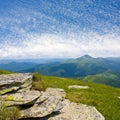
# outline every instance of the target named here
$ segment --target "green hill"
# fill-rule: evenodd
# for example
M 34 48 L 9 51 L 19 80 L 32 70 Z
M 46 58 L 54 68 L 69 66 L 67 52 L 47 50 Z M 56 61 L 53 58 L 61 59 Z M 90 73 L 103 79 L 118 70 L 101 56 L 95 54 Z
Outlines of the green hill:
M 14 72 L 4 70 L 0 70 L 0 75 L 3 74 L 10 74 Z
M 82 80 L 87 82 L 91 82 L 104 84 L 116 87 L 120 87 L 120 74 L 112 71 L 106 71 L 106 72 L 94 75 L 90 75 L 83 78 Z

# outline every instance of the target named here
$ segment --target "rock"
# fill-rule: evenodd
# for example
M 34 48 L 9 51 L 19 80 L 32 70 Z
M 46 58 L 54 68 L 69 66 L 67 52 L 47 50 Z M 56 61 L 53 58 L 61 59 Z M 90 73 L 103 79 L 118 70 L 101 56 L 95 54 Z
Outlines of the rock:
M 34 117 L 44 117 L 51 114 L 52 113 L 57 111 L 63 108 L 62 100 L 64 99 L 65 95 L 65 93 L 63 89 L 48 88 L 45 92 L 44 95 L 46 95 L 48 97 L 44 102 L 40 103 L 39 102 L 38 103 L 39 99 L 38 100 L 34 105 L 34 106 L 31 107 L 22 111 L 21 112 L 21 118 Z
M 44 101 L 48 99 L 50 97 L 48 96 L 47 96 L 45 92 L 41 92 L 41 95 L 36 102 L 38 104 L 39 104 Z
M 18 85 L 22 84 L 27 80 L 32 78 L 32 74 L 28 73 L 20 73 L 18 74 L 10 74 L 4 75 L 0 75 L 0 86 L 11 85 L 17 84 Z
M 0 95 L 5 95 L 3 94 L 9 93 L 15 91 L 19 89 L 19 87 L 9 87 L 11 88 L 7 88 L 0 90 Z
M 30 105 L 35 103 L 36 100 L 37 102 L 37 100 L 40 96 L 40 92 L 35 90 L 29 90 L 29 91 L 18 93 L 7 94 L 1 97 L 1 98 L 5 100 L 5 101 L 6 106 L 10 106 L 17 105 L 15 106 L 20 105 Z
M 88 89 L 89 87 L 90 86 L 85 86 L 75 85 L 71 85 L 67 87 L 70 89 L 72 88 L 81 89 Z
M 64 90 L 65 89 L 55 88 L 47 88 L 46 93 L 48 96 L 54 96 L 58 99 L 62 100 L 65 99 L 66 94 Z
M 59 100 L 52 96 L 50 97 L 45 101 L 40 104 L 34 104 L 34 106 L 22 111 L 21 113 L 21 117 L 23 118 L 32 117 L 44 117 L 48 115 L 49 115 L 54 112 L 55 109 L 56 111 L 56 107 L 57 109 L 60 102 Z
M 65 99 L 66 94 L 64 90 L 65 89 L 55 88 L 47 88 L 46 92 L 47 96 L 56 96 L 54 97 L 60 101 L 56 107 L 56 109 L 52 112 L 57 112 L 63 108 L 64 104 L 62 101 Z
M 0 75 L 0 95 L 15 91 L 19 89 L 26 88 L 30 86 L 31 84 L 32 86 L 32 74 L 28 73 L 20 73 L 18 74 L 12 74 L 4 75 Z
M 65 107 L 64 105 L 63 109 L 59 112 L 61 113 L 57 115 L 49 118 L 48 120 L 105 120 L 105 119 L 102 115 L 102 114 L 97 111 L 95 107 L 92 107 L 87 105 L 74 103 L 69 101 L 70 100 L 64 100 Z
M 120 96 L 117 97 L 120 99 Z

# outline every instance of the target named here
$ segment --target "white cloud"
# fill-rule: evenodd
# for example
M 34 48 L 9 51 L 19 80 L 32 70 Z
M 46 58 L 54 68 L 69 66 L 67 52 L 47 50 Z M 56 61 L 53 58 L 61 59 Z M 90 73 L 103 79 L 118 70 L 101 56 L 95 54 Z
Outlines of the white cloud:
M 119 54 L 120 48 L 120 38 L 118 35 L 112 34 L 100 35 L 96 33 L 80 33 L 77 35 L 75 35 L 71 33 L 71 35 L 69 36 L 58 35 L 52 34 L 33 35 L 28 35 L 28 37 L 19 44 L 17 45 L 13 45 L 8 42 L 0 45 L 2 46 L 0 49 L 0 56 L 1 60 L 3 58 L 48 58 L 67 57 L 78 57 L 83 55 L 86 54 L 93 55 L 91 56 L 97 57 L 120 56 L 120 52 Z

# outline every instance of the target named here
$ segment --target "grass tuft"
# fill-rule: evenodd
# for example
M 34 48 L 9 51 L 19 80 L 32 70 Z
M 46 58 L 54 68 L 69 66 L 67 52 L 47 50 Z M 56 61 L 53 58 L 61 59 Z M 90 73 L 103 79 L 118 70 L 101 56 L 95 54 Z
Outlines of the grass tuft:
M 36 72 L 36 73 L 33 74 L 33 79 L 32 77 L 33 81 L 33 84 L 32 85 L 33 89 L 43 91 L 47 88 L 46 87 L 44 81 L 42 79 L 40 74 Z
M 0 120 L 18 120 L 20 114 L 19 113 L 19 109 L 16 107 L 6 107 L 3 99 L 1 102 L 0 100 Z

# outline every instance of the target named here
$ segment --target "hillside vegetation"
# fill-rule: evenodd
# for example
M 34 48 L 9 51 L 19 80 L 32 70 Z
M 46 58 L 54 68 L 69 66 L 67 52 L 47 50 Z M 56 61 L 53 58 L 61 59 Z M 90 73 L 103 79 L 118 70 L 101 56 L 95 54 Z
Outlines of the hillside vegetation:
M 120 74 L 112 71 L 105 71 L 107 72 L 97 74 L 95 75 L 90 75 L 85 77 L 84 76 L 82 80 L 87 82 L 91 82 L 103 84 L 109 85 L 115 87 L 120 87 Z
M 79 80 L 64 78 L 48 76 L 42 76 L 42 78 L 46 87 L 61 88 L 65 89 L 66 93 L 67 93 L 66 98 L 69 99 L 74 102 L 87 104 L 93 106 L 95 106 L 98 110 L 99 111 L 105 116 L 106 120 L 119 120 L 120 116 L 120 99 L 117 97 L 120 96 L 120 90 L 119 88 L 115 88 L 108 86 L 99 84 L 95 84 L 86 82 Z M 91 87 L 88 89 L 68 89 L 69 84 L 70 85 L 83 85 Z
M 103 58 L 94 58 L 90 56 L 86 55 L 81 57 L 80 58 L 67 60 L 60 63 L 39 65 L 36 68 L 39 72 L 45 75 L 59 76 L 62 77 L 81 77 L 89 75 L 93 75 L 105 72 L 109 70 L 115 71 L 116 72 L 120 72 L 120 63 L 119 61 L 111 60 Z M 35 68 L 33 70 L 32 68 L 25 71 L 29 71 L 34 72 Z
M 14 73 L 9 71 L 4 70 L 0 70 L 0 75 L 3 74 L 9 74 Z

